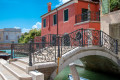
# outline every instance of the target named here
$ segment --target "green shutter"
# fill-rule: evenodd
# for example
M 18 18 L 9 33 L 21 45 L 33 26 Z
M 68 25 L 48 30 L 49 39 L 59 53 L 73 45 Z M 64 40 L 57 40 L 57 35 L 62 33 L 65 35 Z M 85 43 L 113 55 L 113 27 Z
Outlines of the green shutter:
M 109 13 L 109 2 L 111 1 L 107 0 L 102 0 L 102 13 L 105 14 Z
M 64 21 L 68 21 L 68 9 L 67 9 L 65 10 L 64 11 Z
M 46 19 L 44 19 L 43 22 L 43 27 L 46 27 Z
M 56 22 L 57 18 L 56 13 L 53 17 L 54 21 L 53 19 L 54 23 L 54 25 L 57 24 L 57 20 Z

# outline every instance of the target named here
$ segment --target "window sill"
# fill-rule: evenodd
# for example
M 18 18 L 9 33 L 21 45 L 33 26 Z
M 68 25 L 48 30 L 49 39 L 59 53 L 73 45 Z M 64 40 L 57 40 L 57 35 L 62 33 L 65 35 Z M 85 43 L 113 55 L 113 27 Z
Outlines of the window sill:
M 64 23 L 67 23 L 69 21 L 64 21 Z
M 75 23 L 74 26 L 84 24 L 92 22 L 95 23 L 100 23 L 100 21 L 85 21 L 83 22 Z

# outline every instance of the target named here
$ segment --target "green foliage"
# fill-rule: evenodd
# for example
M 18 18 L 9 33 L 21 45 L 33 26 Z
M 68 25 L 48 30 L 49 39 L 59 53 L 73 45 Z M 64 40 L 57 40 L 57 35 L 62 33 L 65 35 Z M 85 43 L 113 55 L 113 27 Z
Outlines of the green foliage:
M 120 9 L 120 0 L 110 0 L 110 11 L 115 11 Z
M 28 43 L 31 39 L 34 40 L 35 36 L 41 36 L 41 29 L 37 30 L 38 29 L 34 29 L 30 30 L 27 34 L 27 32 L 24 33 L 18 41 L 20 43 Z

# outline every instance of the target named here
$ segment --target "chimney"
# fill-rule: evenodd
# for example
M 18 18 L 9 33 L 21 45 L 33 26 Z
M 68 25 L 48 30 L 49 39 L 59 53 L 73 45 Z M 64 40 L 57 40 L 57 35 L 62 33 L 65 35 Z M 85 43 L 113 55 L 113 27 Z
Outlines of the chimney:
M 52 11 L 51 10 L 51 4 L 53 3 L 50 2 L 46 5 L 48 5 L 48 12 Z

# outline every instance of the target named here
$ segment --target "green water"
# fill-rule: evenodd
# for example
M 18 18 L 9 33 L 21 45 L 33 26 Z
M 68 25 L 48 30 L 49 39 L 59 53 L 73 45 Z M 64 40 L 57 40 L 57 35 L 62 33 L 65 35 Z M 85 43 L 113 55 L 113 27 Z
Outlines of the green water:
M 86 78 L 90 80 L 120 80 L 120 78 L 106 74 L 95 72 L 84 69 L 85 68 L 76 67 L 79 74 L 79 76 Z M 62 71 L 61 71 L 55 79 L 56 80 L 69 80 L 68 77 L 69 72 L 70 74 L 70 69 L 71 68 L 67 67 Z

